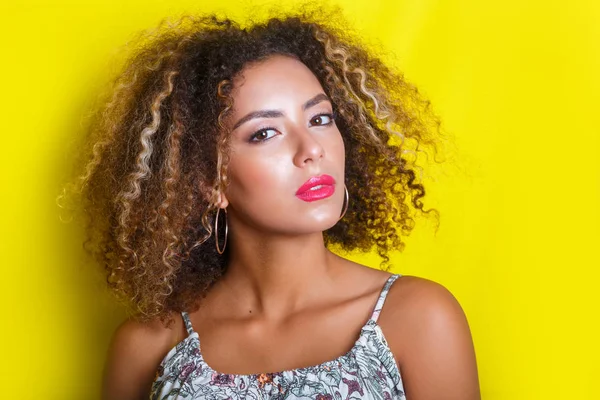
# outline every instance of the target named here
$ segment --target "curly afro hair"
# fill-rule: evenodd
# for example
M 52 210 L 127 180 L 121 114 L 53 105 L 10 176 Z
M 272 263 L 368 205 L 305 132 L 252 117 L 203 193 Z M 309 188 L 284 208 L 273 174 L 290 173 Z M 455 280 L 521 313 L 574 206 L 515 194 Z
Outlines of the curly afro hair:
M 227 186 L 228 134 L 223 123 L 231 109 L 230 91 L 233 78 L 247 65 L 275 55 L 287 55 L 301 61 L 312 71 L 333 103 L 337 126 L 343 137 L 346 151 L 346 186 L 352 200 L 344 218 L 324 233 L 325 244 L 347 251 L 378 251 L 384 268 L 389 262 L 388 251 L 404 249 L 403 238 L 413 229 L 415 212 L 428 213 L 423 207 L 424 188 L 417 175 L 416 156 L 423 147 L 434 149 L 440 122 L 415 87 L 343 31 L 313 17 L 304 15 L 273 18 L 244 27 L 231 20 L 214 16 L 187 17 L 161 26 L 138 42 L 113 84 L 107 97 L 91 122 L 83 171 L 69 189 L 80 197 L 78 201 L 88 218 L 86 247 L 105 268 L 109 285 L 140 319 L 158 318 L 170 322 L 172 313 L 197 308 L 200 300 L 225 270 L 228 257 L 217 253 L 212 228 L 216 214 L 218 193 Z

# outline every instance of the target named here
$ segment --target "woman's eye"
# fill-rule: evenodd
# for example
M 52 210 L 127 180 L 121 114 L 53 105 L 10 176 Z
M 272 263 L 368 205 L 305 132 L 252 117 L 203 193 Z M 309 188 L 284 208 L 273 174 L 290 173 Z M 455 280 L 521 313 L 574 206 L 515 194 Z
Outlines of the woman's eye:
M 333 115 L 331 114 L 322 114 L 316 116 L 312 118 L 310 122 L 311 126 L 317 126 L 328 125 L 332 123 L 333 121 Z
M 265 128 L 258 131 L 251 136 L 250 141 L 253 142 L 258 142 L 270 139 L 271 138 L 277 134 L 276 130 L 272 128 Z

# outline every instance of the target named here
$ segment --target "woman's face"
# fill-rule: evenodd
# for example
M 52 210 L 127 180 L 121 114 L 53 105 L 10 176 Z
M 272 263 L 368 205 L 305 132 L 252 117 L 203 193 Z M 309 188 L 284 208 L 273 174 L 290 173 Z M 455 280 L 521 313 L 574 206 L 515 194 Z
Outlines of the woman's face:
M 316 77 L 304 64 L 297 60 L 286 56 L 273 56 L 266 60 L 247 66 L 233 82 L 233 112 L 227 122 L 231 132 L 231 153 L 228 173 L 229 186 L 223 198 L 222 206 L 228 205 L 228 214 L 234 225 L 239 222 L 263 231 L 286 234 L 300 234 L 326 230 L 335 224 L 340 216 L 344 199 L 344 168 L 345 160 L 344 143 L 332 115 L 332 105 Z

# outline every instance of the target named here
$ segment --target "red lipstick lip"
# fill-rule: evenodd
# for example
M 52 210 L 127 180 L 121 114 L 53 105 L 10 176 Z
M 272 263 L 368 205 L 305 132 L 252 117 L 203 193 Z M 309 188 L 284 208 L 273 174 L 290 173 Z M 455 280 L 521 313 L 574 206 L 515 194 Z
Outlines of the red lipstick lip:
M 312 188 L 316 186 L 323 185 L 327 185 L 331 186 L 336 183 L 334 178 L 326 174 L 322 174 L 324 175 L 312 177 L 301 186 L 296 192 L 296 196 L 301 195 L 306 192 Z

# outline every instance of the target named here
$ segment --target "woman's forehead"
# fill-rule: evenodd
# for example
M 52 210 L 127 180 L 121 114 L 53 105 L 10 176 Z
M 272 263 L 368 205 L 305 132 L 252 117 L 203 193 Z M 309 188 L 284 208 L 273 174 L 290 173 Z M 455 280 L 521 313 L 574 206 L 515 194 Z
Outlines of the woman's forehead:
M 233 86 L 231 94 L 233 102 L 232 119 L 237 120 L 250 113 L 263 110 L 278 110 L 284 114 L 301 109 L 306 102 L 318 94 L 323 93 L 323 89 L 318 80 L 311 70 L 298 60 L 287 56 L 274 56 L 260 62 L 254 63 L 243 70 L 233 82 Z

